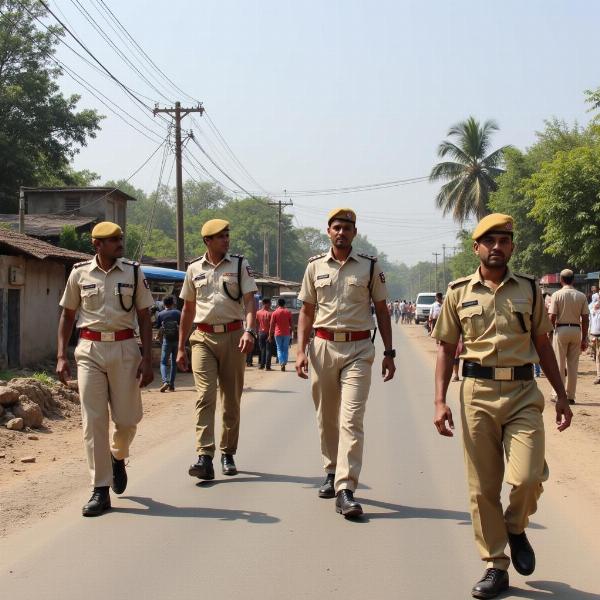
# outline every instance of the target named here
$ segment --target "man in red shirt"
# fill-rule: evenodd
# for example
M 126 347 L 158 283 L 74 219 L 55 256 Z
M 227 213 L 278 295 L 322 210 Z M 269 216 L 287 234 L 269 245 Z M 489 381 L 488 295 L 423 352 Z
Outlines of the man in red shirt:
M 271 370 L 271 343 L 269 340 L 269 336 L 272 313 L 271 310 L 271 300 L 265 297 L 262 301 L 262 308 L 257 312 L 256 316 L 258 327 L 259 361 L 259 369 Z
M 274 333 L 277 349 L 278 361 L 281 367 L 281 371 L 285 371 L 285 368 L 288 361 L 288 353 L 292 330 L 292 315 L 290 310 L 285 307 L 285 299 L 281 297 L 278 301 L 278 308 L 272 313 L 269 334 L 269 340 L 272 340 Z

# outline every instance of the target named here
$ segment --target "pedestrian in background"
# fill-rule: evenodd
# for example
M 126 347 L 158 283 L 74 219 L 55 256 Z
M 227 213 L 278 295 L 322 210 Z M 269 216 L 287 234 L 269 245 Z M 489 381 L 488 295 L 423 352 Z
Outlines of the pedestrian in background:
M 58 350 L 56 371 L 60 380 L 66 384 L 71 375 L 67 355 L 67 348 L 78 312 L 79 339 L 75 353 L 86 457 L 94 491 L 89 501 L 82 509 L 83 516 L 97 516 L 111 508 L 109 486 L 117 494 L 122 494 L 128 485 L 125 461 L 142 415 L 141 388 L 152 382 L 153 373 L 151 357 L 152 331 L 150 308 L 154 302 L 144 275 L 138 263 L 123 259 L 123 233 L 119 225 L 109 222 L 101 222 L 92 229 L 91 237 L 96 254 L 92 260 L 76 264 L 70 273 L 60 305 L 63 309 L 58 330 Z M 142 357 L 134 334 L 137 318 L 142 346 Z M 111 444 L 109 440 L 109 413 L 114 425 Z
M 211 219 L 202 226 L 201 234 L 207 249 L 206 253 L 189 264 L 180 296 L 184 303 L 181 320 L 177 359 L 178 366 L 183 370 L 187 369 L 186 343 L 193 323 L 195 328 L 190 338 L 192 357 L 192 369 L 198 397 L 196 403 L 196 449 L 199 460 L 188 469 L 189 475 L 204 480 L 214 480 L 213 458 L 215 451 L 215 419 L 217 392 L 217 383 L 220 391 L 222 414 L 222 431 L 220 442 L 222 474 L 235 475 L 237 470 L 234 460 L 238 445 L 240 424 L 240 406 L 245 370 L 245 354 L 252 352 L 256 338 L 255 323 L 256 306 L 254 296 L 257 288 L 248 263 L 243 256 L 229 253 L 230 235 L 229 223 L 221 219 Z
M 174 307 L 175 304 L 173 296 L 168 295 L 163 299 L 164 309 L 158 313 L 155 324 L 162 334 L 162 340 L 160 366 L 162 384 L 160 388 L 160 392 L 171 391 L 175 391 L 175 381 L 177 369 L 176 360 L 179 335 L 179 326 L 182 312 Z
M 441 312 L 443 300 L 443 295 L 441 292 L 437 292 L 435 296 L 435 300 L 430 311 L 428 319 L 429 323 L 429 331 L 433 332 L 434 327 Z
M 256 315 L 258 331 L 259 357 L 259 369 L 271 370 L 271 343 L 269 339 L 272 313 L 271 310 L 271 300 L 265 297 L 262 301 L 262 308 L 258 310 Z
M 575 400 L 577 381 L 577 375 L 580 353 L 587 348 L 588 342 L 589 309 L 586 296 L 573 287 L 574 273 L 569 269 L 563 269 L 560 274 L 561 289 L 552 295 L 550 310 L 550 318 L 555 329 L 553 345 L 563 383 L 565 385 L 565 366 L 566 368 L 566 387 L 567 395 L 570 404 L 574 404 Z M 555 393 L 551 398 L 556 399 Z
M 597 300 L 589 306 L 590 313 L 589 334 L 590 335 L 591 345 L 594 351 L 596 370 L 596 378 L 593 384 L 600 384 L 600 304 L 600 300 Z
M 292 333 L 292 315 L 290 310 L 285 307 L 285 298 L 278 298 L 278 308 L 272 313 L 269 334 L 269 340 L 274 338 L 276 343 L 278 360 L 281 371 L 285 371 L 288 360 L 289 347 Z

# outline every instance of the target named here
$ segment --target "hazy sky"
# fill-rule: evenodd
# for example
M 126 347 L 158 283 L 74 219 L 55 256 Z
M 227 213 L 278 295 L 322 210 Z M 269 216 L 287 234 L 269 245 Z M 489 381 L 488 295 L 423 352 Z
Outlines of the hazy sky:
M 546 119 L 554 116 L 583 123 L 588 121 L 582 90 L 600 86 L 598 39 L 600 2 L 538 0 L 493 2 L 441 1 L 236 1 L 172 0 L 166 4 L 155 0 L 104 0 L 151 58 L 187 94 L 202 101 L 212 119 L 247 170 L 268 192 L 346 187 L 428 175 L 436 159 L 436 149 L 451 125 L 469 116 L 497 120 L 501 129 L 494 139 L 494 147 L 509 143 L 521 148 L 531 144 Z M 434 207 L 437 186 L 421 183 L 376 191 L 308 197 L 291 195 L 295 206 L 287 209 L 300 225 L 323 227 L 327 211 L 334 206 L 351 206 L 358 211 L 358 229 L 390 257 L 410 264 L 432 258 L 431 253 L 455 244 L 456 225 Z M 82 93 L 81 106 L 96 107 L 106 116 L 100 133 L 76 159 L 76 168 L 87 168 L 102 174 L 102 180 L 128 177 L 158 145 L 124 124 L 70 78 L 62 78 L 64 90 Z M 76 0 L 55 0 L 52 4 L 105 65 L 126 84 L 164 106 L 168 104 L 119 58 L 76 9 Z M 69 66 L 163 138 L 166 130 L 164 123 L 142 112 L 110 81 L 93 71 L 63 46 L 58 55 Z M 258 189 L 221 146 L 203 117 L 184 121 L 223 170 L 250 191 Z M 131 182 L 149 192 L 157 185 L 161 159 L 160 152 Z M 112 33 L 98 11 L 100 0 L 79 0 L 128 57 L 132 52 Z M 187 149 L 220 180 L 227 181 L 190 142 Z M 191 105 L 191 100 L 165 82 L 167 98 Z M 185 167 L 197 177 L 188 162 Z

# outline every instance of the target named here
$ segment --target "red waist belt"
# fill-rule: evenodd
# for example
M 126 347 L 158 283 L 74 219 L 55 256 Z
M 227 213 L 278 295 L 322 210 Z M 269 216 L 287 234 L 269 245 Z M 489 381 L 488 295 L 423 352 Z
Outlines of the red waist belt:
M 315 329 L 315 335 L 320 338 L 325 339 L 330 341 L 341 342 L 356 341 L 370 338 L 372 333 L 368 330 L 364 331 L 341 332 L 320 328 Z
M 196 329 L 208 333 L 222 333 L 234 331 L 241 329 L 243 326 L 243 321 L 234 321 L 229 323 L 216 325 L 211 325 L 203 323 L 196 323 Z
M 101 332 L 95 331 L 85 328 L 80 328 L 80 337 L 84 339 L 95 341 L 121 341 L 133 338 L 134 336 L 134 329 L 128 329 L 112 332 Z

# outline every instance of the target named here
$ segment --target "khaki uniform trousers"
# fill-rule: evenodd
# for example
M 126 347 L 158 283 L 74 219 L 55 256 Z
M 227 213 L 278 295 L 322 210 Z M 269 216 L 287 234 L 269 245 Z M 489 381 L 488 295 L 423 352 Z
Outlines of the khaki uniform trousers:
M 545 438 L 543 418 L 544 398 L 534 381 L 497 381 L 464 377 L 461 387 L 461 410 L 464 450 L 470 500 L 470 509 L 476 542 L 481 556 L 489 568 L 507 569 L 511 562 L 504 551 L 508 540 L 507 533 L 521 534 L 528 525 L 529 518 L 537 509 L 537 502 L 543 490 L 542 483 L 547 480 L 549 473 L 545 458 Z M 507 508 L 503 514 L 500 497 L 503 478 L 512 487 Z
M 566 390 L 568 399 L 575 399 L 579 361 L 581 350 L 581 329 L 576 327 L 557 327 L 554 333 L 553 346 L 556 356 L 561 377 L 564 385 L 566 380 Z M 567 375 L 565 375 L 565 367 Z
M 335 473 L 335 490 L 347 489 L 356 491 L 362 463 L 364 436 L 363 421 L 371 380 L 371 372 L 376 350 L 369 339 L 352 342 L 334 342 L 315 337 L 310 346 L 309 357 L 312 368 L 312 394 L 317 414 L 324 468 L 327 473 L 331 474 Z
M 207 333 L 196 330 L 190 337 L 192 356 L 192 368 L 198 397 L 196 403 L 196 449 L 198 455 L 208 455 L 213 457 L 215 453 L 215 416 L 217 393 L 217 380 L 219 385 L 222 410 L 222 421 L 223 425 L 220 445 L 221 453 L 235 454 L 237 449 L 240 423 L 240 404 L 243 387 L 246 355 L 240 352 L 238 345 L 243 334 L 243 330 L 221 333 Z
M 141 393 L 136 375 L 141 359 L 141 355 L 136 340 L 132 338 L 124 341 L 105 342 L 80 339 L 75 351 L 82 416 L 84 441 L 88 466 L 93 487 L 110 486 L 113 480 L 111 454 L 119 460 L 129 457 L 129 448 L 136 432 L 137 425 L 142 419 L 142 410 Z M 111 418 L 115 426 L 112 438 L 112 444 L 109 444 L 109 409 Z

